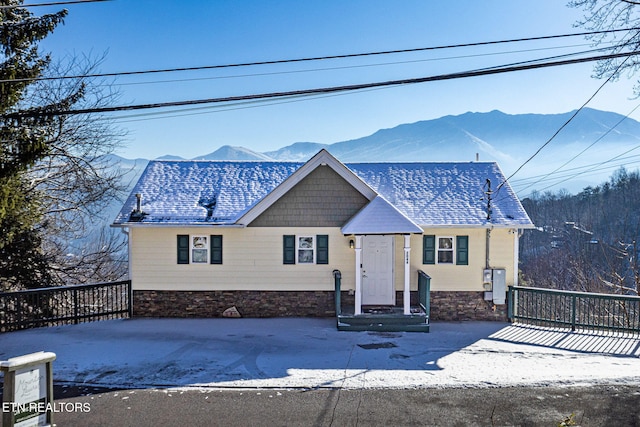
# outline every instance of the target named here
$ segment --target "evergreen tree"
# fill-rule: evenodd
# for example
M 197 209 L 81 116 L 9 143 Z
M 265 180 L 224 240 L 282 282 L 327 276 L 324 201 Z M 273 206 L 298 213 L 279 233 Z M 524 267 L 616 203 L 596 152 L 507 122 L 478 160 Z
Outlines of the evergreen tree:
M 48 285 L 47 260 L 40 248 L 40 236 L 37 229 L 42 219 L 42 210 L 38 202 L 38 195 L 30 190 L 26 173 L 29 168 L 48 154 L 47 135 L 57 119 L 53 116 L 43 116 L 35 118 L 23 118 L 10 114 L 25 108 L 24 101 L 33 79 L 39 77 L 50 61 L 49 56 L 43 56 L 38 52 L 37 43 L 51 33 L 67 14 L 66 10 L 53 14 L 36 17 L 22 5 L 22 0 L 0 0 L 0 36 L 0 289 L 44 286 Z M 81 89 L 72 96 L 56 104 L 36 107 L 40 111 L 56 110 L 70 105 L 81 93 Z

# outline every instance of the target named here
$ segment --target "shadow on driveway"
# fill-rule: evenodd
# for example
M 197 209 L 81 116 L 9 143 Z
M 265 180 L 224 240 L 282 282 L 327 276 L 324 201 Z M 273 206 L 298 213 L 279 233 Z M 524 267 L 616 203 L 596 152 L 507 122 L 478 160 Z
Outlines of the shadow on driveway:
M 640 335 L 636 334 L 607 332 L 593 332 L 571 331 L 567 329 L 556 329 L 516 324 L 514 324 L 503 328 L 489 336 L 489 339 L 508 342 L 539 346 L 584 353 L 592 353 L 619 356 L 640 357 Z

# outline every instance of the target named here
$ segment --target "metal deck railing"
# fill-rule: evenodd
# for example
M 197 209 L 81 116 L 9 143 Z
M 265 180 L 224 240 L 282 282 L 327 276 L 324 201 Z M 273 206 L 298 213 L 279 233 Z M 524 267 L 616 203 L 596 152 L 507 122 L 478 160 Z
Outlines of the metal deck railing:
M 53 326 L 119 318 L 132 317 L 132 293 L 131 280 L 106 283 L 55 287 L 0 293 L 0 332 L 5 332 L 38 327 Z
M 568 328 L 572 330 L 617 331 L 640 333 L 640 297 L 621 295 L 566 291 L 547 289 L 514 286 L 510 286 L 508 290 L 508 316 L 511 321 L 536 325 Z

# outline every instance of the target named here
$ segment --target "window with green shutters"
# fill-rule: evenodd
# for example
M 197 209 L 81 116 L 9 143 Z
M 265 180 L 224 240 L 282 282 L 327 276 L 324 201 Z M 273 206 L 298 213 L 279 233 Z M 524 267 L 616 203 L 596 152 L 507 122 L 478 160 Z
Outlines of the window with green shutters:
M 223 235 L 210 235 L 210 264 L 222 264 L 223 256 L 223 250 L 222 246 L 223 240 Z
M 302 235 L 283 235 L 283 264 L 329 264 L 329 235 L 306 236 Z
M 451 237 L 431 235 L 423 235 L 423 264 L 447 264 L 468 265 L 469 261 L 469 240 L 468 236 L 459 236 Z M 453 257 L 455 254 L 455 262 Z M 454 247 L 455 240 L 455 249 Z
M 190 250 L 189 235 L 177 235 L 177 264 L 189 264 L 190 260 L 189 253 Z
M 223 235 L 217 235 L 203 236 L 201 235 L 177 235 L 177 264 L 205 263 L 216 264 L 222 264 L 223 256 Z
M 468 265 L 469 260 L 468 257 L 468 236 L 456 236 L 456 265 Z

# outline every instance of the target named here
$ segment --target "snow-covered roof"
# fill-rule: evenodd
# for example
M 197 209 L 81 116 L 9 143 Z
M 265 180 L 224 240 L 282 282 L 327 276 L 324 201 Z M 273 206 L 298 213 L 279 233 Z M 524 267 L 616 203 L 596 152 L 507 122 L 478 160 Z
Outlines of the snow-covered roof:
M 300 162 L 242 161 L 186 161 L 156 160 L 149 163 L 115 220 L 114 225 L 146 224 L 187 225 L 236 225 L 239 219 L 305 164 Z M 389 202 L 402 214 L 415 223 L 424 226 L 487 226 L 487 179 L 495 190 L 505 179 L 497 164 L 492 162 L 423 163 L 356 163 L 344 165 L 359 179 Z M 507 182 L 492 194 L 490 222 L 496 226 L 531 227 L 532 223 L 510 186 Z M 140 194 L 142 215 L 130 216 L 136 207 L 136 194 Z
M 447 226 L 483 226 L 490 222 L 495 225 L 522 228 L 532 227 L 533 224 L 496 162 L 420 162 L 418 163 L 372 163 L 346 164 L 348 168 L 409 218 L 420 225 Z M 487 214 L 489 182 L 491 186 L 491 210 L 490 221 L 487 220 Z
M 346 223 L 341 230 L 344 235 L 356 234 L 392 234 L 421 233 L 422 229 L 398 210 L 381 196 L 377 196 Z

